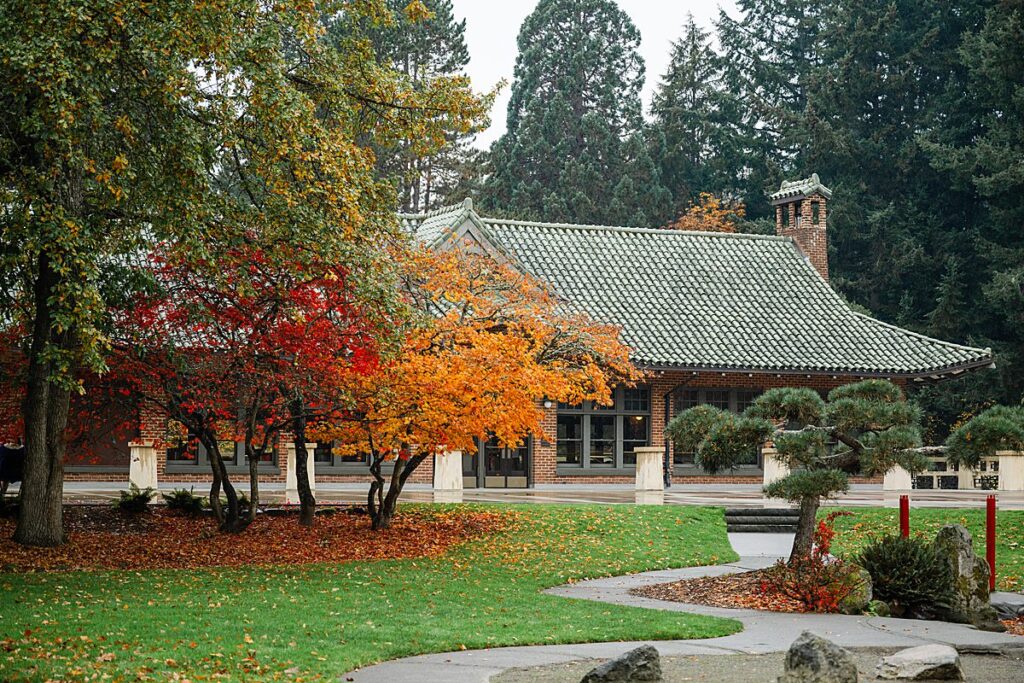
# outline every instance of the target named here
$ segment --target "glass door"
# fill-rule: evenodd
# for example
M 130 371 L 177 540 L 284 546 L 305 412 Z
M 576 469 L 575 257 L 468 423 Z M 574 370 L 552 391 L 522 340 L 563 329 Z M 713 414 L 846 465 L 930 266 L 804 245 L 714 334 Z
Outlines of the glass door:
M 529 447 L 528 442 L 514 448 L 502 447 L 496 438 L 492 437 L 483 443 L 481 454 L 484 467 L 484 486 L 488 488 L 524 488 L 528 487 Z

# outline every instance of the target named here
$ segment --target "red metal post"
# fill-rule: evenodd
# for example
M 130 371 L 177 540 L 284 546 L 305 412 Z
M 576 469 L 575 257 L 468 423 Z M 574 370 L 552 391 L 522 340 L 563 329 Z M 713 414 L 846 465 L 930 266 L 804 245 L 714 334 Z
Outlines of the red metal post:
M 988 495 L 987 500 L 986 531 L 986 558 L 988 562 L 990 571 L 989 586 L 990 591 L 995 590 L 996 578 L 996 495 Z
M 909 505 L 909 495 L 900 495 L 900 510 L 899 514 L 900 526 L 900 535 L 905 538 L 909 537 L 910 530 Z

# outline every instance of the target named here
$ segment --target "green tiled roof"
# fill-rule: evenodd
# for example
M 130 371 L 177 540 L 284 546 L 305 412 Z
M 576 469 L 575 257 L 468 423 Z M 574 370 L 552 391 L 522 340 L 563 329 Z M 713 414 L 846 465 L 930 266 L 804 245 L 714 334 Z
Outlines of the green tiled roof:
M 929 338 L 852 311 L 810 264 L 790 238 L 758 235 L 689 232 L 672 230 L 548 224 L 479 217 L 470 206 L 462 205 L 428 215 L 402 217 L 405 224 L 422 241 L 432 245 L 443 235 L 458 233 L 459 222 L 472 221 L 501 252 L 514 258 L 522 268 L 549 283 L 561 298 L 603 322 L 618 325 L 638 364 L 651 367 L 730 371 L 795 372 L 924 377 L 947 374 L 992 363 L 992 352 Z
M 822 184 L 816 172 L 808 178 L 791 181 L 782 181 L 779 190 L 769 195 L 769 198 L 772 203 L 779 203 L 794 198 L 812 195 L 813 194 L 820 194 L 827 199 L 831 198 L 832 192 L 829 188 Z

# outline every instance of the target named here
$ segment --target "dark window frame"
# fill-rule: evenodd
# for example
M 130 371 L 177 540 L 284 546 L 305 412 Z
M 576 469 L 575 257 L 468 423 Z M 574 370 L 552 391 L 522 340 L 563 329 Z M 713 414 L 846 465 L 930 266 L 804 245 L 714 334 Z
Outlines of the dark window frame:
M 647 385 L 633 388 L 619 387 L 613 391 L 613 406 L 601 406 L 589 401 L 577 406 L 558 404 L 556 420 L 563 417 L 576 416 L 581 418 L 581 437 L 577 441 L 581 444 L 580 463 L 568 463 L 558 461 L 557 451 L 558 445 L 556 437 L 556 468 L 561 474 L 582 472 L 597 473 L 612 473 L 635 470 L 635 453 L 626 450 L 626 443 L 635 443 L 634 448 L 641 445 L 641 439 L 626 440 L 625 420 L 638 417 L 645 419 L 645 438 L 642 445 L 650 446 L 652 437 L 652 390 Z M 612 462 L 608 464 L 595 464 L 591 463 L 592 449 L 592 422 L 593 418 L 613 418 L 613 443 Z M 647 407 L 626 409 L 628 402 L 635 406 L 639 401 Z

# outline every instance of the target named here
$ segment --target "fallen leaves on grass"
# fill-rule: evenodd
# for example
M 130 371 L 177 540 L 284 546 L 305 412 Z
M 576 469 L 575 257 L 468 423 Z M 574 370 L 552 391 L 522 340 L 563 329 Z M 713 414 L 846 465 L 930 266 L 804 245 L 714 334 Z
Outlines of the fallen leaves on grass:
M 397 514 L 390 529 L 373 532 L 368 515 L 340 514 L 318 516 L 315 528 L 299 527 L 295 515 L 274 517 L 262 515 L 241 534 L 220 534 L 211 517 L 193 518 L 158 509 L 123 524 L 118 522 L 121 516 L 113 511 L 69 511 L 68 523 L 68 543 L 56 548 L 27 548 L 10 541 L 14 528 L 13 520 L 0 518 L 0 571 L 193 568 L 253 565 L 284 565 L 439 556 L 455 544 L 497 532 L 506 526 L 506 515 L 494 511 L 472 510 L 419 511 Z
M 1006 627 L 1007 633 L 1020 636 L 1024 636 L 1024 617 L 1017 617 L 1019 618 L 1008 620 L 1003 620 L 1001 623 Z
M 740 608 L 786 612 L 800 612 L 804 610 L 799 601 L 777 593 L 769 593 L 762 590 L 762 582 L 773 580 L 767 569 L 748 572 L 684 580 L 672 583 L 660 584 L 633 589 L 632 594 L 656 599 L 729 608 Z

